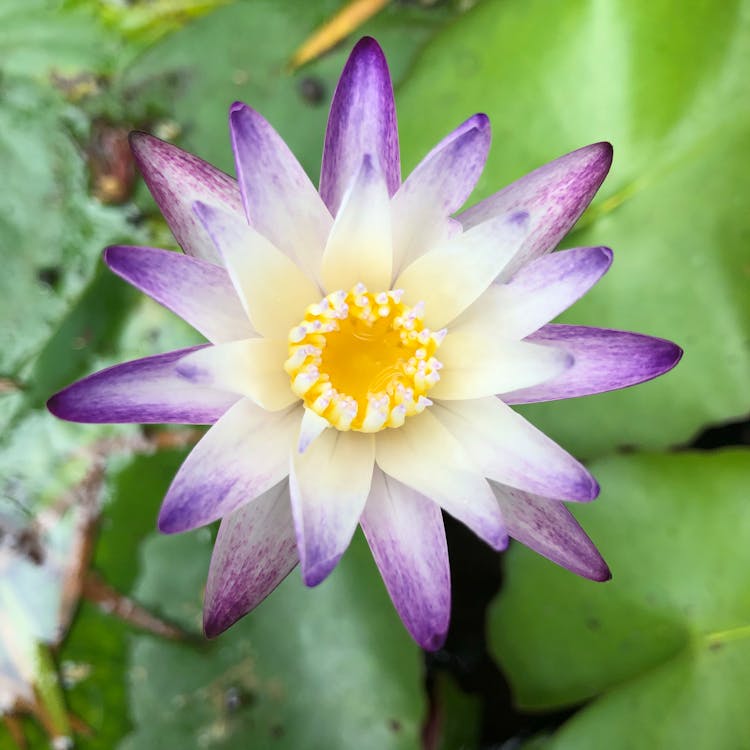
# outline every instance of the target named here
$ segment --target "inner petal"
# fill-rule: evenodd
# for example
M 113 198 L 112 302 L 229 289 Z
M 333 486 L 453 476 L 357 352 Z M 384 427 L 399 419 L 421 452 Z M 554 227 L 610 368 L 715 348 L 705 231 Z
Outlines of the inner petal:
M 424 395 L 439 379 L 441 364 L 434 355 L 445 335 L 445 329 L 434 333 L 423 325 L 423 302 L 410 307 L 403 303 L 401 290 L 372 293 L 361 282 L 348 291 L 335 291 L 307 308 L 304 319 L 289 333 L 289 356 L 285 363 L 292 389 L 304 402 L 306 407 L 324 418 L 336 429 L 372 432 L 402 425 L 407 417 L 420 413 L 433 402 Z

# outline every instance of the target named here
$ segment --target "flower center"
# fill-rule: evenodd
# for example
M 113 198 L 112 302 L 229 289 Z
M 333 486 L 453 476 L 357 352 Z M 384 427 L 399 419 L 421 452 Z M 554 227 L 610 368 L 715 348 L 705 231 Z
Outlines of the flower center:
M 433 333 L 423 325 L 423 302 L 410 308 L 401 302 L 402 290 L 372 293 L 360 282 L 348 292 L 336 291 L 306 309 L 305 316 L 289 333 L 289 357 L 283 367 L 290 377 L 292 390 L 303 399 L 305 406 L 324 418 L 336 429 L 372 432 L 403 425 L 406 417 L 421 413 L 432 402 L 424 395 L 439 379 L 440 362 L 433 356 L 446 334 L 445 329 Z

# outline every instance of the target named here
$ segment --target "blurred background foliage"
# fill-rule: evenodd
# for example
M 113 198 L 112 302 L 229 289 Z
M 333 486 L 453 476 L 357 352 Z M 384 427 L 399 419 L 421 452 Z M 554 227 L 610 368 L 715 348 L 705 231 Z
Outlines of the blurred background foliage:
M 344 4 L 335 0 L 0 0 L 0 470 L 0 716 L 0 748 L 43 748 L 74 731 L 77 748 L 236 748 L 632 748 L 750 749 L 750 453 L 750 62 L 750 1 L 739 0 L 393 0 L 326 53 L 293 72 L 288 63 L 299 46 Z M 200 609 L 213 529 L 164 539 L 153 531 L 157 508 L 167 484 L 198 433 L 194 430 L 65 424 L 44 412 L 47 396 L 76 378 L 108 364 L 198 342 L 198 334 L 103 269 L 100 249 L 115 242 L 175 246 L 134 169 L 125 140 L 130 129 L 146 129 L 232 171 L 225 111 L 235 98 L 249 102 L 272 122 L 316 180 L 328 103 L 351 44 L 361 34 L 375 35 L 387 53 L 396 85 L 405 172 L 448 131 L 476 110 L 493 119 L 494 146 L 473 202 L 560 154 L 596 140 L 612 140 L 616 158 L 609 178 L 565 246 L 607 244 L 615 248 L 615 266 L 598 287 L 563 316 L 567 322 L 631 329 L 676 340 L 687 352 L 678 369 L 655 382 L 620 392 L 523 409 L 536 424 L 591 464 L 603 487 L 599 501 L 575 511 L 610 563 L 615 578 L 604 586 L 583 581 L 516 545 L 500 559 L 456 524 L 448 525 L 454 580 L 453 627 L 445 649 L 427 658 L 412 644 L 394 613 L 361 537 L 325 585 L 307 592 L 295 573 L 254 613 L 213 643 L 200 638 Z

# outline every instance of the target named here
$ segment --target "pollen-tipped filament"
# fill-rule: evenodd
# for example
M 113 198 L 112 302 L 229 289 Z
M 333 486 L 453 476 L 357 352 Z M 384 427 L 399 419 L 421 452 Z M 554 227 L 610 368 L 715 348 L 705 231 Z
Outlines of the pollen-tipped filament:
M 432 403 L 425 393 L 440 379 L 441 364 L 434 355 L 446 334 L 445 329 L 433 333 L 423 325 L 424 303 L 409 307 L 403 303 L 401 290 L 371 293 L 360 282 L 349 291 L 335 291 L 306 309 L 304 319 L 289 333 L 289 356 L 283 367 L 290 377 L 292 390 L 304 401 L 305 406 L 324 418 L 336 429 L 372 432 L 402 425 L 406 418 L 420 413 Z

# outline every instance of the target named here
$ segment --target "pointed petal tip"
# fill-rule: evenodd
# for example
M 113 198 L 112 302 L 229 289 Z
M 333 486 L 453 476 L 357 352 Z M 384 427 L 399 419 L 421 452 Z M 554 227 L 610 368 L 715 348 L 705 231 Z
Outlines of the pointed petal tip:
M 232 103 L 229 108 L 228 113 L 230 117 L 238 112 L 249 110 L 250 108 L 248 105 L 241 101 L 237 100 Z
M 349 59 L 350 61 L 356 57 L 367 55 L 377 55 L 385 62 L 386 58 L 383 50 L 377 40 L 370 36 L 364 36 L 359 39 L 352 49 Z
M 490 119 L 488 115 L 484 113 L 477 113 L 469 119 L 471 126 L 477 130 L 482 131 L 489 129 L 491 124 Z
M 429 652 L 433 652 L 442 648 L 445 643 L 447 636 L 447 628 L 436 632 L 430 631 L 423 634 L 417 633 L 412 633 L 412 636 L 419 646 L 424 650 Z
M 317 562 L 311 566 L 307 566 L 303 563 L 301 564 L 303 581 L 306 586 L 311 588 L 316 586 L 323 582 L 333 570 L 343 555 L 337 555 L 327 560 Z

